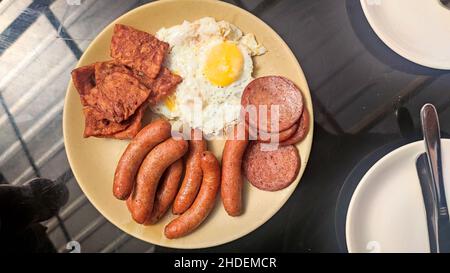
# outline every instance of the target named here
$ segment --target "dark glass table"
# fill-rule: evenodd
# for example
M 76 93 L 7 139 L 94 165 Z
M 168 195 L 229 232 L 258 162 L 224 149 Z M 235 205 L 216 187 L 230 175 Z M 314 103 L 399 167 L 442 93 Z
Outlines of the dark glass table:
M 297 57 L 306 75 L 313 99 L 315 122 L 314 140 L 310 160 L 300 184 L 286 204 L 269 221 L 252 233 L 231 243 L 208 249 L 196 250 L 200 252 L 230 251 L 235 252 L 334 252 L 345 251 L 342 227 L 349 197 L 360 176 L 380 157 L 396 147 L 420 138 L 419 109 L 427 102 L 433 103 L 439 112 L 443 134 L 450 130 L 450 72 L 425 68 L 404 59 L 385 46 L 368 25 L 358 0 L 265 0 L 243 1 L 234 0 L 229 2 L 244 8 L 262 19 L 281 35 Z M 73 245 L 72 241 L 79 242 L 81 252 L 173 252 L 178 250 L 156 247 L 123 233 L 99 214 L 86 199 L 75 181 L 66 158 L 62 134 L 62 120 L 63 102 L 71 71 L 89 43 L 108 23 L 127 11 L 148 1 L 43 0 L 25 1 L 2 0 L 0 4 L 0 162 L 1 184 L 20 185 L 34 177 L 49 178 L 68 188 L 68 201 L 60 210 L 58 215 L 45 222 L 46 232 L 57 251 L 67 252 Z

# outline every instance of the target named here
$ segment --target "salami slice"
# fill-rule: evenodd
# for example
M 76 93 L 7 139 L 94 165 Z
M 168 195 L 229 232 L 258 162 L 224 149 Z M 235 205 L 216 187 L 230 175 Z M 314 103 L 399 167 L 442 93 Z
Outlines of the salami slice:
M 306 136 L 307 135 L 309 130 L 310 118 L 308 110 L 307 111 L 306 106 L 303 111 L 302 115 L 299 121 L 299 124 L 296 131 L 295 132 L 290 138 L 285 141 L 280 141 L 280 145 L 283 146 L 295 144 L 302 141 Z
M 276 141 L 278 142 L 282 142 L 288 140 L 296 132 L 299 125 L 299 123 L 295 123 L 294 125 L 285 130 L 275 133 L 269 133 L 261 131 L 259 131 L 259 133 L 257 137 L 257 140 L 264 143 L 268 143 Z M 275 138 L 278 137 L 277 139 Z
M 248 84 L 244 91 L 241 99 L 241 103 L 245 110 L 245 118 L 250 125 L 261 130 L 268 132 L 276 132 L 286 130 L 294 125 L 300 117 L 303 110 L 303 100 L 301 91 L 295 85 L 292 81 L 280 76 L 266 76 L 255 79 Z M 249 113 L 252 107 L 256 107 L 256 115 Z M 272 120 L 278 120 L 278 124 L 272 122 Z M 277 129 L 275 125 L 279 125 Z M 278 111 L 275 107 L 278 106 Z
M 263 143 L 253 142 L 248 147 L 244 155 L 243 162 L 243 168 L 244 174 L 250 183 L 254 186 L 262 190 L 269 191 L 275 191 L 283 189 L 290 185 L 294 181 L 298 174 L 300 167 L 300 159 L 298 151 L 295 146 L 291 145 L 285 146 L 278 146 L 278 149 L 272 150 L 263 150 Z

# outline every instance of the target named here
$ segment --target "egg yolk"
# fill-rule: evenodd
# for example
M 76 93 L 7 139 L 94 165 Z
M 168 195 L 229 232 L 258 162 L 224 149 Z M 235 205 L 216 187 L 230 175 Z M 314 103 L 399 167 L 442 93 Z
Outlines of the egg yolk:
M 173 112 L 175 110 L 176 106 L 175 102 L 175 98 L 174 96 L 176 95 L 172 95 L 168 97 L 167 97 L 164 102 L 165 105 L 170 112 Z
M 228 86 L 239 78 L 242 72 L 243 64 L 243 57 L 241 52 L 235 44 L 227 42 L 225 42 L 215 46 L 211 48 L 208 54 L 204 68 L 204 74 L 211 84 L 221 87 Z

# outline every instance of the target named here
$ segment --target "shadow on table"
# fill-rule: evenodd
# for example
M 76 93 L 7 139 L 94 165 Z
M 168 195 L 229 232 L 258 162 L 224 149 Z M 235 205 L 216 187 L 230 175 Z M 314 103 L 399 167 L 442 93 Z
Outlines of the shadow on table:
M 396 70 L 397 70 L 412 74 L 421 75 L 437 76 L 450 73 L 449 71 L 429 68 L 412 62 L 399 55 L 389 48 L 376 34 L 371 27 L 366 18 L 359 0 L 346 0 L 346 8 L 350 23 L 356 35 L 368 51 L 376 58 L 383 63 Z
M 7 184 L 4 180 L 0 183 L 0 253 L 39 253 L 56 252 L 56 249 L 48 237 L 45 226 L 40 223 L 45 221 L 56 215 L 60 208 L 67 203 L 68 197 L 68 190 L 66 186 L 44 178 L 35 178 L 20 186 Z

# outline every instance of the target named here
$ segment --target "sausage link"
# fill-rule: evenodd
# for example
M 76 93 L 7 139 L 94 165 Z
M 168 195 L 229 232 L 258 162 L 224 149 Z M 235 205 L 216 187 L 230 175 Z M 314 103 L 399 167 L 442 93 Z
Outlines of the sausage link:
M 154 224 L 164 215 L 174 199 L 177 192 L 180 180 L 182 175 L 183 169 L 183 160 L 180 158 L 167 168 L 158 184 L 157 190 L 154 203 L 152 212 L 150 216 L 144 223 L 144 225 L 150 225 Z M 132 197 L 131 196 L 126 200 L 126 204 L 129 211 L 133 213 Z
M 132 200 L 132 195 L 130 195 L 126 200 L 126 204 L 128 209 L 130 213 L 134 213 L 131 211 L 133 211 Z
M 137 172 L 144 158 L 153 147 L 167 139 L 171 136 L 171 126 L 169 122 L 163 119 L 159 119 L 154 121 L 142 129 L 130 142 L 121 157 L 116 168 L 113 185 L 113 193 L 115 197 L 121 200 L 127 199 L 131 193 L 133 188 Z
M 150 216 L 150 218 L 145 221 L 144 225 L 150 225 L 156 223 L 166 212 L 172 203 L 175 197 L 178 190 L 182 174 L 183 174 L 183 166 L 184 164 L 182 159 L 179 159 L 166 170 L 162 177 L 158 187 L 154 203 L 153 210 Z
M 190 208 L 177 218 L 171 221 L 165 228 L 165 236 L 170 239 L 177 238 L 184 236 L 196 229 L 206 218 L 209 214 L 214 206 L 216 198 L 220 185 L 220 168 L 219 163 L 213 154 L 208 151 L 202 153 L 201 162 L 201 166 L 203 173 L 202 183 L 198 194 L 194 202 Z
M 177 194 L 171 211 L 175 214 L 181 214 L 184 212 L 192 205 L 199 190 L 202 178 L 202 172 L 200 164 L 201 158 L 202 153 L 207 150 L 207 144 L 202 135 L 201 131 L 192 129 L 191 134 L 191 139 L 189 142 L 189 151 L 186 162 L 186 166 L 185 175 L 180 188 Z M 196 135 L 198 138 L 202 137 L 200 139 L 195 138 Z
M 188 142 L 182 139 L 178 140 L 173 138 L 169 138 L 151 150 L 145 158 L 137 174 L 135 187 L 131 196 L 132 214 L 133 219 L 138 223 L 142 224 L 149 218 L 152 211 L 156 192 L 159 180 L 166 169 L 172 164 L 183 156 L 188 151 Z
M 227 213 L 231 216 L 237 216 L 241 214 L 242 210 L 242 197 L 243 177 L 241 168 L 243 155 L 248 144 L 248 131 L 246 131 L 245 135 L 239 134 L 239 126 L 235 126 L 232 132 L 225 143 L 222 158 L 222 173 L 221 196 L 224 207 Z

